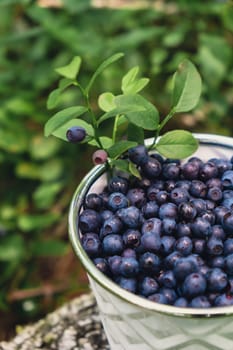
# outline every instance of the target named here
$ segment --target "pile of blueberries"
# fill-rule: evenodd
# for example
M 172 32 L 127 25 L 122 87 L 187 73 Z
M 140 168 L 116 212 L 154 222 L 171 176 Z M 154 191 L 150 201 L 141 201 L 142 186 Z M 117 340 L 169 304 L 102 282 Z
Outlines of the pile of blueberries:
M 164 159 L 158 154 L 148 154 L 147 150 L 142 144 L 127 151 L 129 160 L 137 165 L 142 178 L 129 178 L 117 175 L 113 176 L 101 194 L 89 193 L 84 200 L 83 208 L 78 220 L 78 226 L 81 233 L 82 246 L 97 268 L 121 287 L 131 292 L 155 302 L 180 307 L 206 308 L 233 305 L 233 159 L 212 158 L 205 162 L 194 156 L 183 164 L 178 160 Z

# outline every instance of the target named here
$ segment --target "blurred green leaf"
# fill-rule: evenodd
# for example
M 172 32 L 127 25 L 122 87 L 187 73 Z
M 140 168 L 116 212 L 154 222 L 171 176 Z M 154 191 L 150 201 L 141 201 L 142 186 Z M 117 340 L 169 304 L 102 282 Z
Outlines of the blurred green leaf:
M 39 186 L 37 188 L 33 194 L 33 199 L 37 208 L 40 209 L 49 209 L 53 204 L 57 195 L 62 189 L 64 185 L 64 182 L 58 182 L 52 183 L 48 182 L 50 183 L 43 183 Z
M 31 247 L 33 255 L 38 256 L 42 256 L 40 257 L 47 256 L 51 257 L 54 256 L 62 256 L 67 253 L 69 246 L 68 244 L 62 241 L 53 239 L 46 239 L 46 240 L 34 242 L 36 243 Z
M 0 261 L 17 261 L 21 259 L 24 255 L 26 248 L 22 237 L 18 234 L 15 234 L 1 239 L 0 250 Z
M 48 227 L 55 223 L 60 218 L 59 214 L 52 213 L 48 213 L 48 214 L 35 215 L 25 214 L 19 216 L 18 221 L 18 225 L 21 230 L 25 232 L 27 232 L 35 230 L 40 230 Z

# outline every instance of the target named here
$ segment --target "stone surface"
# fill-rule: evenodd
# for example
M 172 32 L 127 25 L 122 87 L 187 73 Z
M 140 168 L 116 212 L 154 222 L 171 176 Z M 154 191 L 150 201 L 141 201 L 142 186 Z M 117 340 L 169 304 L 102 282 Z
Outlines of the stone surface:
M 22 328 L 18 334 L 9 342 L 0 342 L 0 350 L 63 350 L 110 350 L 105 334 L 103 330 L 95 300 L 92 294 L 86 294 L 68 303 L 34 324 Z

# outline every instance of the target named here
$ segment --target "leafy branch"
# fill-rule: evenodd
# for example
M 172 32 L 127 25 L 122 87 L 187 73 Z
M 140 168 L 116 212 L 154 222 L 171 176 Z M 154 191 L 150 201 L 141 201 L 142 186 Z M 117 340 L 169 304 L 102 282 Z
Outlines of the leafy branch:
M 106 92 L 101 94 L 98 98 L 98 103 L 99 109 L 104 112 L 99 116 L 95 114 L 91 106 L 89 94 L 95 81 L 102 72 L 111 64 L 123 57 L 123 53 L 118 53 L 103 61 L 90 78 L 86 86 L 82 86 L 78 79 L 78 75 L 81 65 L 81 57 L 75 56 L 69 64 L 60 68 L 56 69 L 57 73 L 62 76 L 57 89 L 53 90 L 48 97 L 47 106 L 50 109 L 57 107 L 60 97 L 64 90 L 73 85 L 77 87 L 83 97 L 84 105 L 74 106 L 69 107 L 55 113 L 47 122 L 45 126 L 45 136 L 53 135 L 67 141 L 67 130 L 75 130 L 75 128 L 81 128 L 85 130 L 85 134 L 82 138 L 78 138 L 76 142 L 85 143 L 94 146 L 105 152 L 106 156 L 103 160 L 107 162 L 110 167 L 116 167 L 129 172 L 136 176 L 138 175 L 137 169 L 128 159 L 122 156 L 126 153 L 128 149 L 140 144 L 144 144 L 144 131 L 147 130 L 154 132 L 154 141 L 148 148 L 154 149 L 165 157 L 174 158 L 185 158 L 191 155 L 198 147 L 198 143 L 191 133 L 185 130 L 174 130 L 166 133 L 161 136 L 161 132 L 164 127 L 176 113 L 191 111 L 197 104 L 201 93 L 201 79 L 199 74 L 193 63 L 186 59 L 181 62 L 173 78 L 173 85 L 172 104 L 169 114 L 165 116 L 161 122 L 158 110 L 154 105 L 143 97 L 140 92 L 149 82 L 149 78 L 138 78 L 139 68 L 138 66 L 132 68 L 122 77 L 121 84 L 121 93 L 115 96 L 112 92 Z M 101 135 L 102 123 L 109 119 L 114 119 L 111 137 Z M 118 131 L 123 124 L 125 132 L 123 135 Z

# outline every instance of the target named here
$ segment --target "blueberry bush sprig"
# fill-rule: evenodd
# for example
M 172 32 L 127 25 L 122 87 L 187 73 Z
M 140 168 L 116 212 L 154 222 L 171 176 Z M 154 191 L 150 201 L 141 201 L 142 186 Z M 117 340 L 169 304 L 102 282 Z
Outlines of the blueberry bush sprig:
M 99 149 L 93 155 L 94 164 L 106 163 L 111 168 L 115 167 L 139 177 L 138 169 L 129 157 L 124 157 L 125 153 L 132 148 L 144 144 L 144 130 L 154 131 L 154 142 L 147 148 L 154 149 L 164 157 L 181 159 L 190 156 L 198 147 L 197 141 L 190 132 L 183 130 L 173 130 L 161 135 L 161 131 L 169 120 L 177 113 L 189 111 L 195 107 L 201 94 L 201 78 L 195 66 L 187 58 L 181 62 L 173 78 L 173 89 L 171 111 L 160 121 L 159 113 L 156 107 L 139 93 L 149 82 L 149 78 L 138 78 L 139 66 L 132 67 L 123 77 L 121 83 L 121 92 L 118 96 L 110 92 L 103 92 L 98 98 L 99 113 L 94 113 L 90 100 L 91 89 L 98 76 L 111 64 L 123 57 L 123 53 L 117 53 L 103 61 L 91 77 L 86 86 L 81 85 L 78 75 L 81 64 L 81 58 L 77 56 L 67 65 L 55 70 L 62 77 L 57 88 L 50 93 L 47 104 L 49 110 L 58 106 L 61 94 L 64 90 L 71 86 L 77 87 L 83 98 L 83 104 L 62 109 L 53 115 L 47 122 L 45 126 L 45 136 L 53 135 L 64 140 L 72 142 L 86 143 Z M 101 135 L 102 125 L 108 119 L 113 119 L 112 136 Z

